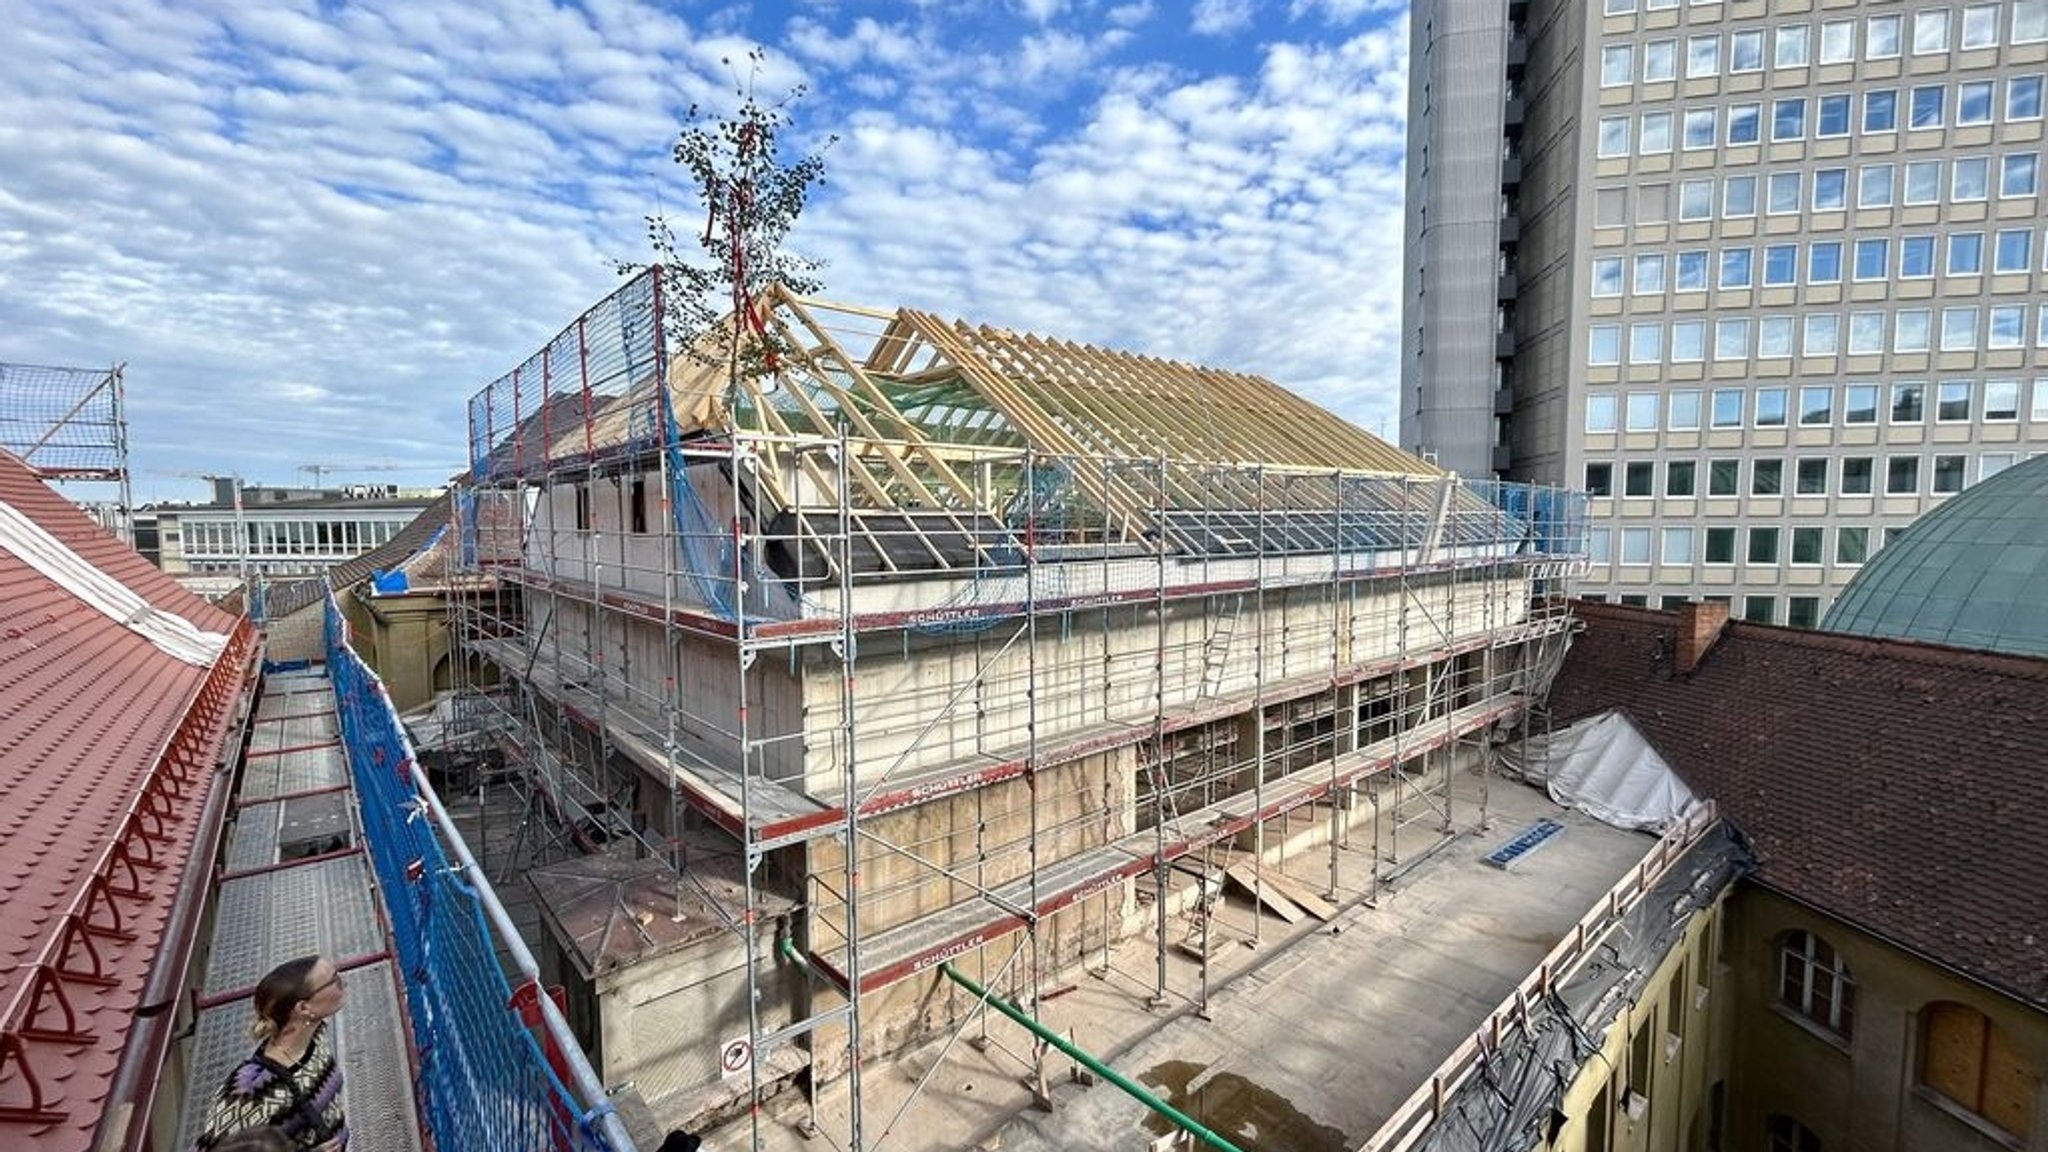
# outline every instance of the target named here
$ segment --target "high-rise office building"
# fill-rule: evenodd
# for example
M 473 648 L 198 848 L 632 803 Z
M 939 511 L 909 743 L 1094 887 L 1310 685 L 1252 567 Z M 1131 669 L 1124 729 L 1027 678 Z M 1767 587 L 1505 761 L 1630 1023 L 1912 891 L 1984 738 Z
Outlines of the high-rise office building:
M 1741 618 L 1812 626 L 1856 569 L 1920 514 L 1972 483 L 2048 447 L 2048 228 L 2044 228 L 2044 82 L 2048 82 L 2048 0 L 1886 3 L 1820 0 L 1418 0 L 1413 9 L 1402 444 L 1460 472 L 1583 486 L 1593 494 L 1591 595 L 1653 605 L 1695 597 L 1727 598 Z

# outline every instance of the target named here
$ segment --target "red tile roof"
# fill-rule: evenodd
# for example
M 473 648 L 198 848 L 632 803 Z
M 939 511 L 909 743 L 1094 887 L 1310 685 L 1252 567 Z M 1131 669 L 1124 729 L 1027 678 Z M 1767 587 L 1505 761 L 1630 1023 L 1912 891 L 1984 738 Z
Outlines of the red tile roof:
M 1690 676 L 1673 675 L 1675 613 L 1592 604 L 1575 607 L 1587 626 L 1570 651 L 1550 698 L 1560 722 L 1620 707 L 1687 782 L 1750 834 L 1762 862 L 1759 882 L 2027 1001 L 2048 1007 L 2048 661 L 1933 645 L 1733 623 Z
M 169 655 L 0 545 L 0 798 L 0 1080 L 0 1146 L 15 1152 L 81 1152 L 91 1146 L 136 1023 L 135 1016 L 165 936 L 194 848 L 211 851 L 199 828 L 225 737 L 238 712 L 254 645 L 248 627 L 184 590 L 38 480 L 15 458 L 0 451 L 0 501 L 31 520 L 92 565 L 160 609 L 235 639 L 210 666 L 194 666 Z

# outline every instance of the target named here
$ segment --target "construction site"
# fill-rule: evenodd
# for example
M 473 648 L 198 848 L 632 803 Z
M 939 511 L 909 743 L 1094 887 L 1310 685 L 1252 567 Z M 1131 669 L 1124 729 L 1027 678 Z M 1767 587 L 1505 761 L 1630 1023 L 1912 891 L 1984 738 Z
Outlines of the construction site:
M 485 791 L 516 799 L 522 843 L 545 937 L 535 949 L 602 1081 L 632 1084 L 663 1123 L 694 1126 L 751 1113 L 778 1091 L 833 1095 L 834 1145 L 864 1148 L 863 1063 L 967 1028 L 998 1000 L 1028 1015 L 1075 974 L 1140 950 L 1152 960 L 1130 996 L 1160 1005 L 1189 994 L 1169 978 L 1169 959 L 1208 974 L 1206 920 L 1226 882 L 1255 909 L 1328 902 L 1363 859 L 1368 890 L 1454 835 L 1454 805 L 1485 810 L 1500 749 L 1527 735 L 1569 640 L 1571 583 L 1583 561 L 1583 504 L 1566 492 L 1450 476 L 1261 378 L 897 310 L 858 308 L 771 290 L 733 330 L 670 348 L 659 267 L 639 275 L 469 402 L 471 483 L 456 497 L 461 564 L 482 591 L 450 599 L 463 679 L 450 744 Z

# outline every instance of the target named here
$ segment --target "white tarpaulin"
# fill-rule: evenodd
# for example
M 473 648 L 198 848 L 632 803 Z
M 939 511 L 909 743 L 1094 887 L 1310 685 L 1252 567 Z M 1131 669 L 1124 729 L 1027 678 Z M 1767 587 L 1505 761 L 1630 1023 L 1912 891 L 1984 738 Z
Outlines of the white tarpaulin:
M 1694 794 L 1623 714 L 1612 711 L 1576 723 L 1545 737 L 1531 737 L 1524 762 L 1517 765 L 1530 782 L 1545 785 L 1551 799 L 1616 827 L 1662 832 L 1697 803 Z
M 204 630 L 186 618 L 153 606 L 147 599 L 95 566 L 11 505 L 0 501 L 0 546 L 78 599 L 181 662 L 204 667 L 213 663 L 229 639 L 225 634 Z

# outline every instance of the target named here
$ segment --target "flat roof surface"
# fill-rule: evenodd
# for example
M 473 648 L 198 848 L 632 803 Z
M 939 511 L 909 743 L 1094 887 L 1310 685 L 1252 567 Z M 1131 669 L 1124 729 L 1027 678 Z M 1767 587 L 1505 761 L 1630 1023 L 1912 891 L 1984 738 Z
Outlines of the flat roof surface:
M 1178 949 L 1168 949 L 1168 1005 L 1147 1009 L 1158 962 L 1149 934 L 1117 945 L 1105 975 L 1066 974 L 1040 1009 L 1043 1022 L 1251 1152 L 1348 1152 L 1361 1146 L 1656 843 L 1654 836 L 1614 829 L 1552 803 L 1541 790 L 1495 778 L 1488 782 L 1487 829 L 1480 831 L 1480 777 L 1462 772 L 1454 784 L 1450 810 L 1457 835 L 1426 856 L 1442 818 L 1416 804 L 1398 842 L 1405 854 L 1375 906 L 1367 904 L 1373 862 L 1369 826 L 1361 823 L 1338 855 L 1337 914 L 1331 921 L 1288 925 L 1268 914 L 1255 921 L 1246 896 L 1233 885 L 1212 927 L 1209 1020 L 1198 1014 L 1200 967 Z M 1148 1109 L 1113 1086 L 1074 1084 L 1067 1056 L 1048 1055 L 1053 1110 L 1033 1109 L 1026 1062 L 1033 1038 L 1019 1026 L 990 1011 L 985 1044 L 980 1023 L 969 1019 L 960 1042 L 947 1047 L 951 1031 L 889 1062 L 870 1062 L 863 1074 L 863 1128 L 870 1141 L 887 1125 L 889 1147 L 899 1152 L 984 1147 L 1015 1151 L 1142 1149 L 1164 1130 Z M 1483 860 L 1541 818 L 1558 821 L 1565 829 L 1503 871 Z M 1328 887 L 1330 852 L 1326 844 L 1298 851 L 1284 865 L 1287 876 L 1319 893 Z M 819 1128 L 836 1139 L 847 1130 L 844 1080 L 827 1087 L 819 1102 Z M 805 1147 L 786 1117 L 764 1123 L 764 1148 L 778 1152 Z M 1190 935 L 1192 922 L 1178 914 L 1168 921 L 1173 943 Z M 1300 811 L 1285 831 L 1298 833 L 1328 810 Z M 744 1119 L 715 1139 L 745 1147 Z M 1002 966 L 1012 942 L 991 946 L 990 971 Z
M 1376 908 L 1354 907 L 1323 930 L 1281 949 L 1211 999 L 1210 1020 L 1179 1019 L 1117 1057 L 1112 1066 L 1246 1149 L 1334 1152 L 1360 1147 L 1606 893 L 1656 844 L 1653 836 L 1617 830 L 1554 804 L 1543 793 L 1523 785 L 1495 783 L 1490 798 L 1491 832 L 1461 835 L 1405 876 Z M 1055 1112 L 1022 1115 L 1001 1133 L 1005 1152 L 1039 1149 L 1130 1149 L 1163 1130 L 1144 1106 L 1106 1083 L 1057 1100 Z M 1557 820 L 1566 829 L 1504 871 L 1483 859 L 1539 819 Z M 1465 810 L 1476 818 L 1475 778 L 1459 779 Z

